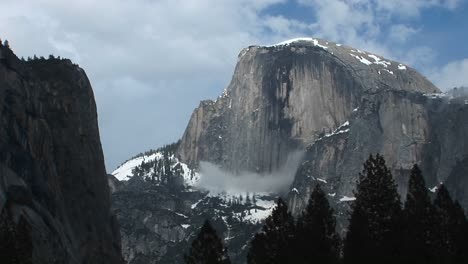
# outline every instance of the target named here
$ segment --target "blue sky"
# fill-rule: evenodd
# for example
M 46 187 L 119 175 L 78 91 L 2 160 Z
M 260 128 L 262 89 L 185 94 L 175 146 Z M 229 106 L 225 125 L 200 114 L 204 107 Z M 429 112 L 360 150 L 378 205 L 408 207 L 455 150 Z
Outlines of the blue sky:
M 468 85 L 468 0 L 261 0 L 79 0 L 74 1 L 52 0 L 0 0 L 0 38 L 9 40 L 12 47 L 19 56 L 47 56 L 53 54 L 70 58 L 84 68 L 93 86 L 97 102 L 101 137 L 108 171 L 112 171 L 116 166 L 134 154 L 172 142 L 181 137 L 193 110 L 202 99 L 215 99 L 228 85 L 236 63 L 238 53 L 244 46 L 273 44 L 294 37 L 319 37 L 376 53 L 412 66 L 420 71 L 443 90 L 455 86 Z

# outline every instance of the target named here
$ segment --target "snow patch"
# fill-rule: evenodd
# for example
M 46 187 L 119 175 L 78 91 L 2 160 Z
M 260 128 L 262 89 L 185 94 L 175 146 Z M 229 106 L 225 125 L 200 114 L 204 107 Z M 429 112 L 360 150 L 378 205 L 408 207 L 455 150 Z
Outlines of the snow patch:
M 407 68 L 405 65 L 401 64 L 399 64 L 398 67 L 399 70 L 406 70 Z
M 185 215 L 180 213 L 175 212 L 175 214 L 181 216 L 185 218 L 187 218 L 189 217 Z
M 350 129 L 346 127 L 349 127 L 349 121 L 347 121 L 341 125 L 335 130 L 332 133 L 326 134 L 322 137 L 317 140 L 317 141 L 322 139 L 325 138 L 326 138 L 340 134 L 349 132 L 350 130 Z
M 393 71 L 386 69 L 381 69 L 393 75 L 394 74 Z
M 377 56 L 372 54 L 371 54 L 367 56 L 375 60 L 371 63 L 376 64 L 384 66 L 385 68 L 389 67 L 387 66 L 392 64 L 391 63 L 387 61 L 383 60 Z
M 191 225 L 187 224 L 182 224 L 181 226 L 185 229 L 189 228 Z
M 265 200 L 258 198 L 257 197 L 256 205 L 261 208 L 257 208 L 256 212 L 255 210 L 251 211 L 250 214 L 245 216 L 243 219 L 252 223 L 256 223 L 260 222 L 264 220 L 269 216 L 270 216 L 276 204 L 274 200 Z
M 133 175 L 132 171 L 136 167 L 142 164 L 142 162 L 149 162 L 157 159 L 158 160 L 162 158 L 163 157 L 162 153 L 158 152 L 157 152 L 150 155 L 144 155 L 130 160 L 121 165 L 115 170 L 111 173 L 114 176 L 120 181 L 126 181 L 130 179 Z
M 297 188 L 293 188 L 291 191 L 292 192 L 296 192 L 294 193 L 299 194 L 299 192 Z
M 356 58 L 357 59 L 362 63 L 367 65 L 371 65 L 372 63 L 372 62 L 361 56 L 355 55 L 350 53 L 351 56 Z
M 343 196 L 339 201 L 341 202 L 345 202 L 354 201 L 357 199 L 354 197 Z
M 286 46 L 296 42 L 312 42 L 314 46 L 316 46 L 325 49 L 325 50 L 329 48 L 328 47 L 324 45 L 319 44 L 319 41 L 316 39 L 307 37 L 304 37 L 300 38 L 295 38 L 291 39 L 278 43 L 274 45 L 268 46 L 271 47 L 282 46 Z
M 431 188 L 428 188 L 429 191 L 433 193 L 436 193 L 437 189 L 438 191 L 438 186 L 435 186 Z
M 327 181 L 323 179 L 319 178 L 316 178 L 316 180 L 324 183 L 327 183 Z
M 329 193 L 327 194 L 331 197 L 335 197 L 336 195 L 336 193 Z
M 195 203 L 191 205 L 191 209 L 195 209 L 198 205 L 200 202 L 204 200 L 204 198 L 201 199 Z

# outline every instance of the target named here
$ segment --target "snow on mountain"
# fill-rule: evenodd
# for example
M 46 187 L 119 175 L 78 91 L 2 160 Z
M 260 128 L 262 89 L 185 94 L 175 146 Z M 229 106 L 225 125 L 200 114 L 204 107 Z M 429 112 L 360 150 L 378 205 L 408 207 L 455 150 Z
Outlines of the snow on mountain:
M 117 168 L 112 174 L 120 181 L 127 181 L 131 178 L 137 175 L 157 185 L 164 183 L 164 177 L 169 174 L 175 176 L 182 176 L 185 188 L 194 191 L 196 190 L 207 193 L 204 197 L 191 205 L 191 209 L 195 211 L 200 205 L 203 209 L 211 199 L 219 199 L 219 208 L 217 209 L 219 216 L 230 214 L 241 222 L 248 222 L 254 224 L 262 222 L 267 217 L 271 214 L 275 204 L 275 197 L 268 193 L 260 193 L 238 192 L 230 190 L 214 189 L 205 189 L 200 185 L 200 181 L 202 174 L 190 169 L 187 164 L 181 162 L 171 153 L 164 153 L 160 151 L 139 155 L 127 161 Z M 234 205 L 237 208 L 235 213 L 229 213 Z
M 138 156 L 125 162 L 114 171 L 111 174 L 116 177 L 120 181 L 126 181 L 134 176 L 134 170 L 139 167 L 146 163 L 161 161 L 164 157 L 163 152 L 156 152 L 151 154 Z M 200 174 L 189 168 L 187 164 L 180 162 L 173 154 L 168 158 L 170 163 L 170 169 L 173 170 L 180 165 L 181 169 L 181 175 L 184 180 L 184 185 L 188 187 L 194 186 L 200 179 Z M 155 168 L 151 168 L 147 171 L 144 171 L 143 177 L 147 179 L 156 174 Z M 163 166 L 162 170 L 166 169 Z
M 153 161 L 156 159 L 161 159 L 163 155 L 159 152 L 149 155 L 145 155 L 137 157 L 134 158 L 127 161 L 121 165 L 115 170 L 111 173 L 114 176 L 120 181 L 125 181 L 130 179 L 133 175 L 133 169 L 142 164 L 142 162 L 148 162 Z
M 340 202 L 347 202 L 354 201 L 357 199 L 354 197 L 342 196 L 344 197 L 340 198 Z
M 270 46 L 270 47 L 281 46 L 286 46 L 296 42 L 310 42 L 315 46 L 316 46 L 320 47 L 324 49 L 328 49 L 328 47 L 324 45 L 320 44 L 318 39 L 316 39 L 308 37 L 303 37 L 299 38 L 295 38 L 284 41 Z

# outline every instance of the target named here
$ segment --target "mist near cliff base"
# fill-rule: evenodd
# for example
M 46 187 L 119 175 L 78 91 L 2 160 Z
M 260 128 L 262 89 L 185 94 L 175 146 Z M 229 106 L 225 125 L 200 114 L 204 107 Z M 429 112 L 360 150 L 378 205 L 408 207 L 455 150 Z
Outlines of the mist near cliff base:
M 215 164 L 207 162 L 200 162 L 200 170 L 201 178 L 196 187 L 215 192 L 238 193 L 248 192 L 253 193 L 282 193 L 287 191 L 294 179 L 295 174 L 304 155 L 304 151 L 295 151 L 288 155 L 288 157 L 284 165 L 274 172 L 269 174 L 263 174 L 251 172 L 232 173 L 221 168 Z

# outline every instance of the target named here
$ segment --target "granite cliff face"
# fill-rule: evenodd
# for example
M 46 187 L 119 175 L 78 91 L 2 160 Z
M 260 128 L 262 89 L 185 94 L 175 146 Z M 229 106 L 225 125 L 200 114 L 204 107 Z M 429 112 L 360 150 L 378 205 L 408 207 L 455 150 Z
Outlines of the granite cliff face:
M 8 47 L 0 46 L 0 216 L 16 228 L 20 222 L 28 231 L 25 236 L 31 245 L 22 251 L 31 258 L 33 263 L 122 263 L 120 244 L 120 236 L 116 219 L 110 212 L 110 196 L 99 135 L 95 102 L 90 84 L 83 70 L 68 60 L 52 59 L 39 59 L 26 62 L 18 59 Z
M 288 153 L 304 147 L 318 139 L 320 135 L 334 130 L 346 121 L 360 104 L 366 94 L 387 90 L 429 93 L 438 92 L 436 87 L 414 70 L 397 62 L 386 60 L 376 55 L 327 41 L 312 39 L 306 39 L 287 42 L 268 47 L 252 46 L 241 51 L 232 81 L 222 96 L 215 101 L 203 101 L 194 112 L 182 139 L 178 153 L 183 161 L 196 167 L 199 161 L 208 161 L 220 164 L 226 169 L 236 172 L 246 170 L 266 173 L 276 170 L 284 163 Z
M 289 203 L 295 215 L 301 212 L 314 185 L 320 182 L 325 188 L 341 213 L 346 212 L 347 202 L 352 201 L 356 180 L 362 164 L 370 154 L 380 153 L 384 155 L 397 181 L 401 195 L 405 195 L 409 169 L 414 164 L 420 165 L 430 187 L 435 187 L 441 182 L 448 182 L 451 193 L 468 209 L 468 196 L 464 188 L 468 182 L 468 178 L 461 169 L 468 156 L 466 138 L 468 118 L 467 112 L 466 88 L 458 88 L 444 94 L 424 77 L 406 65 L 385 59 L 377 55 L 342 45 L 317 39 L 297 39 L 266 47 L 252 46 L 241 51 L 232 81 L 221 97 L 214 101 L 204 101 L 194 112 L 185 132 L 178 152 L 182 160 L 196 166 L 199 161 L 211 161 L 233 172 L 254 171 L 266 174 L 279 168 L 292 150 L 305 149 L 306 154 L 289 192 Z
M 425 95 L 415 92 L 387 90 L 365 95 L 361 104 L 349 118 L 345 126 L 334 132 L 326 135 L 308 146 L 304 160 L 297 172 L 292 187 L 295 191 L 290 191 L 289 200 L 292 211 L 297 214 L 304 208 L 308 196 L 317 182 L 328 192 L 330 200 L 339 208 L 347 209 L 347 202 L 353 201 L 353 192 L 362 164 L 371 153 L 382 153 L 398 184 L 399 191 L 403 198 L 406 193 L 409 173 L 413 164 L 419 164 L 426 179 L 426 184 L 434 192 L 440 182 L 446 182 L 455 199 L 459 200 L 465 208 L 468 208 L 466 191 L 467 175 L 460 167 L 468 155 L 468 148 L 466 135 L 468 127 L 468 105 L 460 98 L 451 99 L 446 95 Z M 346 210 L 338 210 L 342 215 L 341 222 L 343 229 L 346 222 Z M 456 181 L 459 184 L 449 184 Z

